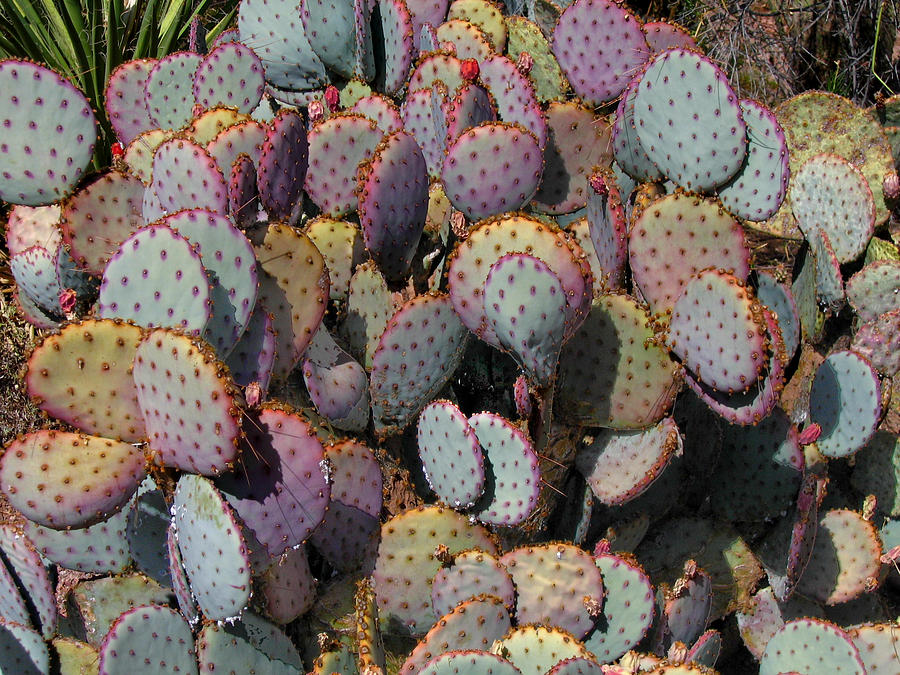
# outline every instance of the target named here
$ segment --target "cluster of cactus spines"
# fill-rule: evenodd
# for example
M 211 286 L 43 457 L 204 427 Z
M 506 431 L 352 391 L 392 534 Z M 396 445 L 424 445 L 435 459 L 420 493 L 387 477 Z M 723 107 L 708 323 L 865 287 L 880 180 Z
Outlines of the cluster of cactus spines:
M 482 0 L 370 3 L 242 0 L 237 26 L 206 47 L 198 24 L 188 52 L 124 64 L 110 77 L 107 110 L 124 153 L 114 148 L 115 167 L 77 189 L 93 148 L 96 124 L 80 93 L 49 70 L 20 61 L 0 61 L 0 78 L 12 78 L 11 124 L 32 121 L 33 145 L 1 149 L 17 168 L 2 175 L 0 197 L 16 202 L 6 231 L 19 309 L 36 326 L 59 329 L 28 356 L 24 385 L 43 410 L 75 431 L 37 430 L 10 443 L 0 463 L 0 489 L 26 516 L 23 536 L 0 532 L 0 577 L 9 589 L 1 624 L 14 652 L 45 659 L 56 628 L 51 582 L 37 553 L 56 565 L 109 576 L 80 584 L 70 596 L 72 628 L 91 644 L 57 637 L 52 646 L 62 665 L 93 660 L 105 672 L 137 671 L 126 637 L 158 619 L 158 635 L 182 635 L 177 650 L 135 656 L 193 672 L 215 668 L 295 673 L 304 668 L 292 641 L 253 611 L 285 625 L 313 659 L 312 631 L 324 630 L 313 672 L 361 673 L 402 667 L 410 672 L 709 673 L 724 641 L 707 623 L 738 608 L 743 641 L 768 672 L 814 671 L 778 647 L 798 616 L 826 615 L 848 625 L 897 556 L 888 526 L 878 539 L 871 517 L 896 514 L 896 436 L 882 379 L 897 372 L 897 250 L 872 234 L 886 222 L 896 186 L 884 115 L 822 92 L 801 95 L 773 110 L 736 96 L 721 72 L 676 25 L 642 22 L 613 1 L 578 0 L 566 9 L 538 1 L 527 20 Z M 807 242 L 794 266 L 757 270 L 744 232 L 746 226 Z M 830 461 L 856 454 L 854 475 L 824 498 Z M 379 629 L 425 637 L 410 654 L 379 642 Z M 865 630 L 872 672 L 891 646 Z M 44 151 L 66 163 L 24 180 Z M 46 100 L 66 102 L 48 127 Z M 713 486 L 705 494 L 688 482 L 701 476 Z M 849 337 L 834 332 L 855 314 Z

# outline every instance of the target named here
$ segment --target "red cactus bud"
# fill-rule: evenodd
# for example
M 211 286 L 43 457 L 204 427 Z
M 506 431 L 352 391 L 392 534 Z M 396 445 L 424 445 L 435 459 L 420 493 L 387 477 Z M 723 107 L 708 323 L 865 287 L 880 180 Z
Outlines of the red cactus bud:
M 111 147 L 111 153 L 114 159 L 117 159 L 123 157 L 125 153 L 124 149 L 121 143 L 117 142 L 114 142 Z
M 461 73 L 464 80 L 468 81 L 472 81 L 478 77 L 480 70 L 477 60 L 471 58 L 469 59 L 464 59 L 461 63 Z
M 60 291 L 58 298 L 59 302 L 64 314 L 68 316 L 70 314 L 75 310 L 77 299 L 75 291 L 69 287 Z
M 529 393 L 527 381 L 524 375 L 519 375 L 516 379 L 514 385 L 514 397 L 517 412 L 520 418 L 526 419 L 530 416 L 532 407 Z
M 468 227 L 466 221 L 465 216 L 461 211 L 453 210 L 450 216 L 450 226 L 452 231 L 457 238 L 461 240 L 466 239 L 469 233 Z
M 819 437 L 821 433 L 821 426 L 817 423 L 812 423 L 803 430 L 799 435 L 799 443 L 804 446 L 815 442 Z
M 608 188 L 602 175 L 598 173 L 595 173 L 590 176 L 589 181 L 591 188 L 600 196 L 606 196 L 608 193 Z
M 205 109 L 203 105 L 199 104 L 194 104 L 192 108 L 192 117 L 196 118 L 202 115 Z
M 262 394 L 260 383 L 257 381 L 253 381 L 246 386 L 245 393 L 245 398 L 246 402 L 249 407 L 255 407 L 261 402 Z
M 534 63 L 533 57 L 526 51 L 522 51 L 519 55 L 516 62 L 517 69 L 524 75 L 528 75 L 532 70 Z
M 340 104 L 340 94 L 336 87 L 330 85 L 326 88 L 324 96 L 326 104 L 331 112 L 337 112 Z
M 594 548 L 593 555 L 595 557 L 602 555 L 609 554 L 611 550 L 610 542 L 605 538 L 601 538 L 596 544 Z

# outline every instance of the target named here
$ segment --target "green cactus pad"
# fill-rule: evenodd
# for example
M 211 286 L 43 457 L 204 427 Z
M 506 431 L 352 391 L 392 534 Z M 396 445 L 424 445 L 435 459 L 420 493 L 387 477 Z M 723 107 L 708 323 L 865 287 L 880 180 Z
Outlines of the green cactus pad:
M 157 464 L 208 475 L 216 475 L 229 469 L 236 455 L 240 429 L 238 413 L 234 403 L 234 386 L 224 366 L 219 362 L 206 344 L 176 332 L 158 328 L 146 334 L 135 355 L 133 373 L 138 392 L 138 400 L 144 415 L 151 451 Z
M 497 549 L 489 532 L 483 527 L 470 523 L 465 516 L 441 507 L 429 506 L 407 511 L 388 520 L 382 527 L 380 544 L 374 572 L 380 619 L 384 629 L 422 636 L 437 620 L 431 604 L 430 583 L 442 564 L 434 557 L 437 547 L 445 547 L 449 555 L 476 547 L 494 555 Z
M 0 602 L 3 606 L 2 616 L 22 624 L 35 627 L 47 640 L 57 631 L 58 615 L 55 590 L 41 556 L 32 540 L 11 525 L 3 524 L 0 528 L 0 566 L 3 572 L 5 589 L 7 594 Z M 12 615 L 6 612 L 7 607 L 15 609 Z
M 211 314 L 210 288 L 206 273 L 199 256 L 186 239 L 164 225 L 153 225 L 141 229 L 123 242 L 106 267 L 100 289 L 97 316 L 104 319 L 128 319 L 146 327 L 169 326 L 200 334 L 208 324 Z
M 574 658 L 591 659 L 592 655 L 573 635 L 561 629 L 534 625 L 524 625 L 513 629 L 492 647 L 492 652 L 500 654 L 526 675 L 542 675 L 562 661 Z
M 249 615 L 234 624 L 211 624 L 204 627 L 197 636 L 196 651 L 201 672 L 213 672 L 226 669 L 236 673 L 266 673 L 274 675 L 294 675 L 302 670 L 300 657 L 288 639 L 274 626 L 255 616 Z
M 818 613 L 822 609 L 811 601 L 802 599 L 796 596 L 788 601 L 778 601 L 772 588 L 767 586 L 753 595 L 746 608 L 736 612 L 736 619 L 741 638 L 750 653 L 758 660 L 764 653 L 767 642 L 787 621 Z
M 677 426 L 672 418 L 665 418 L 656 425 L 642 431 L 618 431 L 603 429 L 593 435 L 593 442 L 579 449 L 576 458 L 576 465 L 584 476 L 600 503 L 613 506 L 622 504 L 635 498 L 648 489 L 664 470 L 674 456 L 681 455 L 683 451 L 681 437 Z
M 371 369 L 374 353 L 378 346 L 381 336 L 389 322 L 394 311 L 390 292 L 382 275 L 375 263 L 370 261 L 357 266 L 349 282 L 349 294 L 347 306 L 347 314 L 342 325 L 342 332 L 349 344 L 350 351 L 367 369 Z
M 863 173 L 847 160 L 835 154 L 825 153 L 809 157 L 792 176 L 791 206 L 799 227 L 808 237 L 811 230 L 817 229 L 825 232 L 834 247 L 836 257 L 840 263 L 850 262 L 862 254 L 874 231 L 875 223 L 875 206 L 870 188 Z
M 359 164 L 371 157 L 382 138 L 382 133 L 372 120 L 355 113 L 340 113 L 331 116 L 317 124 L 309 133 L 309 167 L 306 178 L 306 191 L 311 200 L 329 217 L 339 218 L 358 209 L 358 200 L 355 194 Z
M 446 652 L 435 658 L 419 671 L 421 675 L 457 675 L 464 672 L 470 675 L 521 675 L 521 671 L 509 662 L 498 656 L 488 652 L 473 650 L 461 650 Z
M 877 580 L 880 568 L 881 545 L 874 525 L 861 517 L 859 513 L 845 509 L 830 510 L 820 516 L 815 542 L 809 561 L 796 587 L 798 593 L 828 605 L 843 603 L 858 597 L 864 593 L 870 580 Z
M 152 181 L 142 208 L 143 218 L 148 222 L 183 209 L 201 208 L 221 214 L 228 213 L 228 186 L 215 161 L 201 144 L 179 138 L 173 138 L 162 143 L 154 151 L 152 169 Z M 147 197 L 152 195 L 157 202 L 148 208 Z
M 595 166 L 608 166 L 613 161 L 610 147 L 611 126 L 603 120 L 595 118 L 592 109 L 575 102 L 551 102 L 544 113 L 547 120 L 548 137 L 544 149 L 544 170 L 540 187 L 533 199 L 533 205 L 542 212 L 553 214 L 568 213 L 586 205 L 590 188 L 586 180 Z
M 24 377 L 25 386 L 36 404 L 49 414 L 87 433 L 130 442 L 140 442 L 146 434 L 131 370 L 132 361 L 141 336 L 140 328 L 115 320 L 85 320 L 65 326 L 58 334 L 46 337 L 32 352 L 28 360 Z
M 849 351 L 840 351 L 830 354 L 817 370 L 810 392 L 809 403 L 810 421 L 821 424 L 822 432 L 817 441 L 817 447 L 824 456 L 833 458 L 850 456 L 864 446 L 875 432 L 881 412 L 881 386 L 876 372 L 864 357 Z
M 60 675 L 99 675 L 99 651 L 91 645 L 71 638 L 59 637 L 52 640 L 52 647 L 55 653 L 55 658 L 58 659 Z
M 468 333 L 454 311 L 449 296 L 442 294 L 429 294 L 413 298 L 396 311 L 385 329 L 373 354 L 370 390 L 376 434 L 383 435 L 403 430 L 441 389 L 453 374 L 461 361 Z
M 392 100 L 381 94 L 375 93 L 359 99 L 349 108 L 348 112 L 360 114 L 374 121 L 383 134 L 391 134 L 403 128 L 403 122 L 398 107 Z
M 201 112 L 190 120 L 192 121 L 177 135 L 205 148 L 222 131 L 231 126 L 251 120 L 248 115 L 239 113 L 234 107 L 218 106 Z
M 436 27 L 436 37 L 440 43 L 448 42 L 454 45 L 457 58 L 464 59 L 473 58 L 479 61 L 488 57 L 494 52 L 489 39 L 479 27 L 467 20 L 459 18 L 451 18 Z
M 0 200 L 15 204 L 38 205 L 59 201 L 71 193 L 82 177 L 92 157 L 97 137 L 96 119 L 85 96 L 69 82 L 44 66 L 20 60 L 0 60 L 0 89 L 3 93 L 5 113 L 3 117 L 4 141 L 0 146 L 3 168 L 0 172 Z
M 683 575 L 675 582 L 674 588 L 666 590 L 663 606 L 664 644 L 670 646 L 675 642 L 686 644 L 693 644 L 705 630 L 709 618 L 713 595 L 711 578 L 706 572 L 698 567 L 694 561 L 687 561 Z
M 205 617 L 214 621 L 238 616 L 249 600 L 251 591 L 249 555 L 238 523 L 229 505 L 208 479 L 198 475 L 185 474 L 179 479 L 174 496 L 173 507 L 175 534 L 182 557 L 182 561 L 190 583 L 192 593 Z M 213 556 L 209 555 L 210 550 L 217 553 Z
M 11 442 L 0 459 L 0 487 L 11 504 L 29 519 L 39 524 L 56 529 L 84 527 L 108 517 L 126 504 L 144 476 L 144 459 L 142 451 L 129 444 L 95 436 L 89 436 L 62 431 L 43 430 L 32 432 Z
M 541 149 L 534 135 L 521 126 L 502 122 L 487 122 L 467 130 L 449 146 L 442 165 L 441 176 L 447 195 L 454 207 L 464 212 L 469 220 L 476 220 L 521 208 L 532 198 L 539 186 L 543 170 Z
M 654 313 L 662 314 L 672 309 L 691 278 L 702 270 L 714 267 L 727 270 L 743 283 L 749 275 L 750 252 L 741 226 L 716 200 L 675 193 L 651 202 L 634 223 L 629 234 L 629 258 L 635 282 Z
M 847 633 L 830 623 L 816 619 L 797 619 L 787 623 L 772 636 L 760 661 L 760 675 L 775 675 L 791 672 L 807 673 L 826 672 L 836 675 L 865 675 L 866 671 L 858 651 Z
M 556 664 L 551 669 L 547 671 L 547 675 L 603 675 L 605 671 L 597 661 L 587 657 L 572 657 Z
M 858 315 L 861 321 L 868 322 L 876 319 L 883 314 L 900 308 L 900 261 L 890 260 L 879 260 L 867 265 L 848 280 L 846 291 L 849 302 Z
M 245 331 L 226 359 L 226 364 L 236 384 L 246 387 L 253 382 L 257 382 L 263 394 L 267 391 L 275 362 L 277 337 L 274 329 L 272 316 L 259 305 L 250 317 Z
M 324 651 L 317 657 L 313 664 L 312 675 L 359 675 L 356 656 L 346 644 L 340 644 L 337 648 L 332 650 Z
M 784 341 L 786 359 L 790 362 L 800 343 L 800 324 L 797 305 L 792 292 L 788 285 L 778 282 L 775 276 L 767 270 L 756 270 L 756 291 L 758 299 L 775 315 Z
M 588 228 L 587 238 L 592 244 L 586 247 L 589 256 L 593 253 L 591 264 L 597 285 L 608 290 L 623 288 L 628 255 L 628 227 L 625 208 L 628 198 L 627 194 L 623 195 L 618 179 L 612 170 L 601 169 L 592 173 L 588 178 L 589 186 L 586 208 L 586 216 Z M 570 228 L 577 224 L 573 223 Z
M 28 627 L 0 617 L 0 672 L 21 675 L 50 675 L 50 655 L 47 645 L 38 633 Z
M 679 357 L 687 368 L 706 384 L 722 392 L 743 391 L 754 385 L 766 362 L 766 329 L 760 306 L 748 288 L 734 275 L 713 269 L 702 272 L 689 281 L 673 306 L 672 316 L 666 341 L 671 350 Z
M 863 449 L 856 455 L 851 481 L 854 487 L 862 494 L 874 494 L 877 500 L 878 511 L 893 517 L 900 516 L 900 438 L 886 431 L 878 431 Z
M 153 155 L 157 147 L 167 140 L 173 137 L 175 132 L 161 129 L 151 129 L 142 133 L 131 141 L 125 149 L 123 161 L 130 173 L 140 179 L 142 183 L 148 186 L 152 183 L 152 169 Z
M 435 625 L 417 645 L 399 671 L 399 675 L 415 675 L 428 663 L 441 654 L 449 651 L 475 649 L 484 650 L 490 649 L 494 641 L 503 637 L 511 628 L 510 613 L 499 598 L 487 595 L 474 598 L 460 603 L 450 612 L 438 619 Z
M 143 483 L 133 506 L 129 509 L 126 527 L 126 550 L 131 553 L 136 568 L 153 579 L 164 585 L 169 586 L 173 584 L 167 552 L 167 543 L 168 529 L 171 523 L 171 514 L 162 492 L 156 486 L 154 481 L 148 478 Z
M 33 246 L 40 246 L 48 250 L 56 249 L 62 240 L 61 225 L 62 212 L 59 204 L 53 204 L 34 207 L 19 205 L 12 206 L 9 211 L 5 234 L 8 255 L 14 256 Z
M 305 546 L 290 550 L 275 560 L 257 579 L 259 600 L 267 616 L 277 623 L 284 625 L 296 619 L 311 609 L 316 599 L 316 581 L 311 572 Z
M 193 77 L 203 58 L 195 52 L 181 51 L 169 55 L 157 61 L 149 72 L 145 85 L 145 97 L 148 113 L 155 126 L 164 129 L 177 130 L 190 122 L 195 101 L 193 91 Z
M 730 212 L 741 218 L 753 221 L 765 220 L 776 213 L 786 195 L 789 178 L 789 159 L 785 134 L 774 115 L 768 108 L 751 99 L 741 99 L 740 104 L 743 119 L 747 126 L 748 143 L 746 160 L 734 178 L 717 191 L 719 199 Z
M 624 90 L 618 104 L 613 125 L 612 148 L 617 165 L 621 168 L 625 175 L 639 182 L 660 180 L 664 177 L 659 168 L 649 156 L 647 150 L 641 142 L 635 123 L 635 108 L 634 104 L 643 72 L 642 70 L 635 74 Z
M 678 367 L 669 356 L 667 350 L 653 341 L 655 335 L 646 312 L 636 301 L 626 295 L 602 295 L 595 300 L 585 321 L 561 352 L 556 407 L 557 413 L 568 420 L 595 426 L 618 428 L 642 428 L 657 422 L 671 405 L 678 390 Z
M 140 574 L 132 574 L 113 577 L 106 577 L 78 582 L 67 598 L 68 617 L 76 624 L 78 636 L 99 649 L 111 626 L 122 613 L 139 606 L 148 605 L 168 605 L 173 599 L 172 592 L 150 579 Z
M 524 214 L 514 214 L 481 221 L 456 248 L 450 260 L 448 274 L 450 295 L 454 309 L 466 327 L 487 343 L 499 347 L 500 343 L 485 315 L 483 289 L 492 265 L 509 252 L 526 253 L 542 260 L 561 281 L 566 298 L 566 316 L 564 340 L 570 338 L 584 319 L 590 306 L 592 281 L 589 267 L 579 246 L 551 225 Z
M 363 262 L 365 255 L 365 247 L 359 227 L 352 222 L 333 219 L 326 216 L 320 216 L 310 221 L 306 228 L 306 233 L 316 246 L 324 258 L 330 276 L 330 298 L 335 301 L 347 299 L 350 288 L 350 280 L 358 264 Z
M 641 77 L 634 101 L 634 121 L 641 143 L 654 163 L 676 184 L 688 190 L 711 191 L 728 182 L 742 168 L 747 150 L 747 128 L 742 116 L 740 104 L 725 75 L 711 60 L 690 49 L 675 48 L 654 56 Z
M 609 0 L 576 0 L 567 5 L 556 23 L 552 37 L 553 52 L 576 94 L 589 105 L 596 107 L 614 99 L 624 90 L 631 75 L 646 62 L 651 54 L 639 20 L 627 9 Z
M 521 625 L 532 623 L 558 628 L 572 633 L 577 638 L 585 637 L 594 626 L 593 618 L 586 605 L 586 597 L 599 603 L 604 596 L 605 591 L 601 572 L 590 555 L 577 547 L 562 543 L 528 546 L 512 550 L 501 557 L 500 561 L 508 570 L 517 589 L 516 612 L 517 621 Z
M 310 238 L 296 229 L 285 225 L 271 224 L 261 245 L 256 246 L 256 255 L 265 274 L 260 273 L 261 283 L 260 300 L 266 309 L 274 314 L 278 308 L 277 303 L 285 304 L 289 314 L 290 324 L 290 350 L 285 354 L 280 347 L 286 343 L 279 340 L 276 358 L 275 375 L 283 376 L 292 370 L 309 343 L 325 312 L 329 295 L 329 278 L 324 259 Z M 282 323 L 276 323 L 276 332 L 287 328 Z M 282 312 L 281 322 L 287 318 Z
M 527 52 L 532 58 L 534 62 L 528 75 L 533 85 L 536 96 L 543 103 L 560 99 L 566 94 L 570 87 L 568 82 L 552 52 L 550 45 L 536 24 L 523 16 L 508 15 L 505 19 L 508 37 L 507 44 L 507 56 L 513 61 L 517 60 L 522 52 Z
M 440 52 L 425 54 L 418 61 L 414 70 L 411 74 L 408 83 L 408 93 L 411 94 L 424 89 L 431 89 L 436 81 L 440 81 L 447 87 L 448 91 L 456 91 L 464 82 L 461 72 L 461 61 L 454 56 Z
M 309 534 L 323 520 L 329 499 L 329 488 L 322 466 L 324 450 L 309 423 L 289 410 L 271 406 L 252 414 L 246 429 L 246 441 L 239 468 L 235 473 L 221 477 L 217 483 L 246 526 L 254 535 L 269 556 L 276 556 L 303 542 Z
M 484 489 L 485 475 L 482 452 L 478 439 L 464 414 L 450 401 L 437 400 L 428 404 L 420 415 L 417 427 L 418 451 L 423 463 L 425 476 L 430 486 L 444 503 L 463 510 L 472 505 L 481 495 Z
M 585 638 L 585 647 L 595 655 L 600 663 L 614 662 L 640 642 L 652 625 L 655 604 L 653 588 L 648 577 L 640 567 L 626 557 L 603 553 L 594 557 L 594 561 L 601 573 L 606 595 L 603 602 L 603 617 Z
M 482 594 L 490 595 L 502 600 L 505 605 L 511 612 L 515 605 L 515 589 L 511 576 L 493 555 L 477 549 L 461 552 L 454 557 L 451 566 L 441 568 L 434 577 L 431 590 L 432 602 L 436 614 L 445 615 L 462 602 Z
M 64 202 L 62 216 L 62 226 L 64 239 L 78 263 L 93 274 L 102 274 L 107 262 L 123 241 L 144 224 L 141 209 L 144 186 L 139 178 L 114 170 L 102 176 Z
M 486 319 L 502 348 L 510 353 L 534 383 L 546 386 L 554 379 L 564 336 L 567 331 L 566 320 L 567 299 L 561 281 L 543 261 L 531 255 L 512 253 L 502 257 L 492 265 L 484 285 L 483 297 Z
M 787 416 L 780 409 L 776 411 L 754 426 L 729 426 L 724 429 L 723 451 L 709 484 L 711 504 L 717 514 L 729 521 L 744 522 L 767 520 L 776 517 L 787 508 L 796 497 L 804 462 L 796 431 Z
M 153 605 L 136 607 L 122 614 L 111 627 L 100 648 L 99 675 L 129 675 L 148 669 L 161 675 L 171 673 L 198 674 L 198 668 L 194 653 L 194 641 L 189 625 L 177 612 L 167 607 Z
M 438 136 L 437 123 L 433 117 L 432 100 L 432 91 L 429 87 L 408 94 L 401 107 L 401 113 L 405 129 L 415 137 L 425 156 L 429 177 L 435 179 L 439 179 L 442 167 L 445 139 Z

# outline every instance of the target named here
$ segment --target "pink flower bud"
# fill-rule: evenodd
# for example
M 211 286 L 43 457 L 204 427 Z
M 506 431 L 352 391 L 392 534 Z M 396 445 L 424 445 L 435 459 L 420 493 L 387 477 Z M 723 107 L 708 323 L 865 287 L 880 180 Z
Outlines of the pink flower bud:
M 465 59 L 461 62 L 461 74 L 464 80 L 469 81 L 473 81 L 478 77 L 480 70 L 477 60 L 471 58 Z
M 68 316 L 70 314 L 74 312 L 77 301 L 77 297 L 75 291 L 70 288 L 68 288 L 61 290 L 58 297 L 59 303 L 64 314 Z
M 258 381 L 253 381 L 246 386 L 245 391 L 245 398 L 246 402 L 249 407 L 256 407 L 260 402 L 262 398 L 262 392 L 260 384 Z
M 321 100 L 312 100 L 309 104 L 307 109 L 310 123 L 314 124 L 325 117 L 325 107 Z
M 592 189 L 600 196 L 606 196 L 608 193 L 608 188 L 605 180 L 602 175 L 598 173 L 593 173 L 589 179 L 589 183 Z
M 895 200 L 900 199 L 900 177 L 894 170 L 885 176 L 883 180 L 883 190 L 885 197 L 891 200 Z
M 521 419 L 528 419 L 531 413 L 532 407 L 527 381 L 524 375 L 519 375 L 516 379 L 514 385 L 514 396 L 517 413 Z
M 812 423 L 803 430 L 799 435 L 798 441 L 803 446 L 811 444 L 817 440 L 821 434 L 821 426 L 817 423 Z

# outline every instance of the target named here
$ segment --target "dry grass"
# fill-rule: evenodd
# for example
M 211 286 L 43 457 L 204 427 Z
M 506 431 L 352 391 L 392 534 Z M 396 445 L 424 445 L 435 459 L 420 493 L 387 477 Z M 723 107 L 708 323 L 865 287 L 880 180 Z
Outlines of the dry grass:
M 27 354 L 35 342 L 34 329 L 18 317 L 16 308 L 8 292 L 0 292 L 0 445 L 4 445 L 18 435 L 41 426 L 44 420 L 39 410 L 30 400 L 21 381 L 20 374 Z

